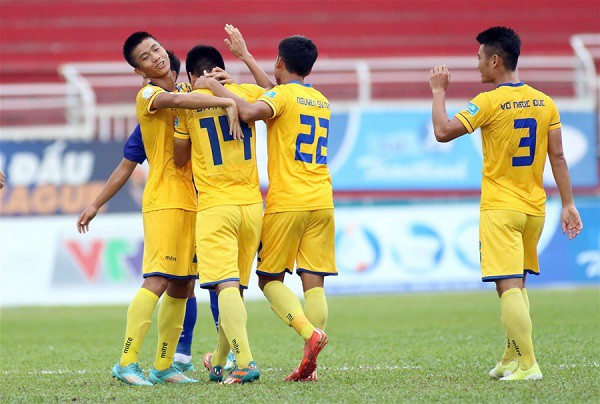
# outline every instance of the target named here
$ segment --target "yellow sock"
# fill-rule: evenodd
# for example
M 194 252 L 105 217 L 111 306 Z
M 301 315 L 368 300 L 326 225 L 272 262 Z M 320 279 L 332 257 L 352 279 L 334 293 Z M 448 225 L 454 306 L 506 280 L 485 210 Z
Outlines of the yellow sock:
M 304 293 L 305 298 L 304 311 L 307 318 L 310 322 L 314 326 L 322 330 L 324 330 L 326 326 L 328 315 L 328 307 L 324 289 L 321 287 L 316 287 L 311 289 L 310 289 Z
M 528 312 L 530 312 L 530 305 L 528 296 L 527 292 L 525 288 L 521 289 L 524 301 L 526 305 Z
M 249 345 L 246 327 L 247 321 L 247 315 L 243 301 L 238 288 L 234 287 L 229 287 L 222 290 L 218 295 L 218 299 L 220 326 L 228 340 L 228 344 L 233 351 L 236 358 L 237 365 L 240 369 L 246 367 L 253 360 Z
M 272 309 L 288 326 L 293 327 L 304 340 L 308 340 L 311 336 L 315 328 L 309 321 L 303 311 L 300 302 L 294 293 L 280 281 L 271 281 L 266 284 L 263 291 L 270 303 Z
M 155 294 L 144 288 L 140 288 L 130 303 L 127 313 L 127 320 L 125 340 L 123 346 L 120 360 L 119 362 L 120 366 L 126 366 L 133 362 L 137 364 L 140 347 L 151 324 L 152 317 L 154 310 L 159 298 Z
M 535 363 L 535 359 L 532 341 L 532 323 L 520 288 L 513 288 L 504 292 L 501 297 L 502 315 L 503 323 L 508 337 L 517 354 L 519 365 L 522 370 L 528 370 Z
M 154 364 L 155 369 L 161 371 L 167 369 L 172 364 L 173 358 L 183 326 L 185 314 L 187 298 L 181 299 L 171 297 L 165 292 L 158 313 L 158 346 Z
M 223 366 L 227 363 L 227 358 L 230 348 L 228 339 L 223 330 L 220 317 L 219 316 L 218 335 L 218 344 L 215 350 L 211 359 L 211 364 L 214 366 Z

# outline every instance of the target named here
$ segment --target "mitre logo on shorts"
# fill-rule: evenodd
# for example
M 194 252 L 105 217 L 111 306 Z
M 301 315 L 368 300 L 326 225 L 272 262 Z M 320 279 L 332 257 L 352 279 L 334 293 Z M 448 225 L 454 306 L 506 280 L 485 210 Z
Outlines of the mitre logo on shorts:
M 152 87 L 148 86 L 142 92 L 142 97 L 145 99 L 149 99 L 154 92 L 154 90 Z
M 471 116 L 473 116 L 479 111 L 479 107 L 474 104 L 471 102 L 470 102 L 467 107 L 466 110 Z

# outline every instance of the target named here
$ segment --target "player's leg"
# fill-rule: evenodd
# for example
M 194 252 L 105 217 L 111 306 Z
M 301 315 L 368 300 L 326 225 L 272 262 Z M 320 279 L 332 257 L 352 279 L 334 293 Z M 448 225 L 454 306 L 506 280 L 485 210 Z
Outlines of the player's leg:
M 335 231 L 333 209 L 312 211 L 309 216 L 309 221 L 300 244 L 297 260 L 297 272 L 301 277 L 305 298 L 304 312 L 310 322 L 319 330 L 324 331 L 328 316 L 328 307 L 324 289 L 324 277 L 337 275 L 335 260 Z M 287 378 L 290 380 L 317 381 L 316 357 L 327 342 L 327 337 L 324 333 L 318 336 L 314 335 L 305 343 L 305 353 L 300 366 Z M 303 378 L 302 374 L 306 366 L 312 367 L 314 362 L 315 369 L 311 374 Z
M 487 210 L 480 213 L 480 255 L 482 275 L 482 281 L 496 282 L 498 295 L 502 296 L 504 286 L 514 286 L 521 290 L 523 273 L 522 269 L 523 257 L 522 240 L 522 229 L 524 225 L 525 215 L 519 212 L 502 210 Z M 515 372 L 518 366 L 517 353 L 505 326 L 505 341 L 503 354 L 501 359 L 489 373 L 491 377 L 496 378 L 507 376 Z M 501 318 L 503 326 L 505 323 L 504 311 L 502 311 Z
M 282 212 L 270 214 L 264 216 L 258 260 L 257 274 L 259 279 L 259 286 L 268 300 L 274 313 L 285 323 L 294 329 L 306 342 L 314 332 L 314 327 L 305 316 L 301 303 L 296 296 L 283 282 L 286 273 L 292 273 L 296 256 L 307 221 L 308 212 Z
M 188 371 L 194 371 L 195 369 L 191 361 L 192 357 L 191 349 L 193 338 L 194 329 L 197 319 L 197 303 L 194 290 L 194 285 L 192 285 L 191 290 L 186 303 L 185 317 L 183 323 L 183 329 L 180 336 L 173 359 L 173 365 L 179 370 L 183 372 Z
M 538 364 L 536 362 L 532 338 L 532 322 L 531 322 L 529 301 L 527 293 L 524 288 L 525 284 L 525 277 L 527 273 L 539 275 L 539 268 L 537 252 L 537 245 L 543 229 L 544 221 L 544 217 L 536 216 L 527 216 L 522 235 L 523 249 L 523 255 L 524 259 L 523 264 L 525 271 L 520 290 L 521 294 L 520 299 L 516 297 L 513 299 L 519 301 L 519 310 L 517 319 L 509 316 L 508 321 L 512 323 L 511 326 L 514 331 L 510 331 L 511 341 L 516 346 L 519 362 L 519 368 L 511 375 L 505 377 L 501 380 L 538 380 L 542 378 L 542 374 Z M 508 295 L 508 291 L 505 291 L 502 296 Z M 505 302 L 503 302 L 503 314 L 504 310 Z M 513 312 L 511 316 L 517 316 Z
M 246 330 L 247 316 L 244 304 L 239 290 L 240 275 L 238 265 L 238 247 L 239 233 L 243 223 L 243 207 L 229 205 L 214 207 L 198 212 L 198 222 L 203 224 L 198 226 L 196 238 L 200 277 L 200 287 L 205 288 L 215 288 L 218 295 L 219 321 L 219 332 L 223 332 L 227 340 L 227 345 L 220 336 L 218 347 L 211 359 L 211 366 L 216 367 L 225 365 L 227 350 L 224 349 L 228 344 L 234 352 L 237 364 L 240 369 L 231 374 L 246 373 L 232 382 L 249 382 L 258 378 L 259 374 L 254 365 Z
M 168 284 L 168 279 L 160 276 L 151 276 L 146 278 L 129 305 L 127 315 L 125 337 L 119 362 L 112 369 L 112 376 L 126 383 L 133 385 L 152 385 L 147 380 L 143 374 L 137 363 L 140 348 L 152 321 L 152 316 L 155 308 L 160 296 L 162 295 Z
M 151 323 L 153 312 L 158 301 L 168 286 L 168 280 L 162 270 L 162 262 L 160 258 L 162 253 L 160 235 L 162 229 L 161 218 L 159 212 L 147 212 L 143 214 L 144 232 L 144 247 L 142 267 L 144 282 L 134 297 L 128 308 L 127 317 L 126 333 L 120 360 L 112 369 L 112 375 L 127 384 L 140 385 L 152 384 L 147 381 L 137 365 L 139 350 Z
M 154 383 L 185 383 L 197 381 L 187 377 L 173 366 L 173 358 L 183 326 L 187 301 L 197 275 L 197 268 L 193 264 L 195 217 L 195 212 L 178 209 L 165 209 L 150 213 L 159 221 L 159 231 L 157 236 L 160 240 L 158 251 L 155 257 L 154 266 L 149 269 L 153 272 L 162 273 L 170 279 L 158 311 L 158 342 L 154 365 L 149 377 L 150 381 Z

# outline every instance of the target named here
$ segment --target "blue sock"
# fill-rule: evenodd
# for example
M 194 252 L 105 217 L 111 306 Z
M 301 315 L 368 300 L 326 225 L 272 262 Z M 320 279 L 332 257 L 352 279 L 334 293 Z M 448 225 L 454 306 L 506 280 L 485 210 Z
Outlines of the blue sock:
M 197 308 L 196 297 L 191 297 L 193 298 L 188 298 L 186 305 L 186 309 L 183 326 L 183 329 L 176 349 L 176 353 L 185 354 L 183 355 L 191 356 L 191 348 L 193 336 L 193 331 L 196 323 L 197 317 Z
M 218 297 L 216 292 L 213 288 L 213 290 L 209 290 L 210 302 L 210 306 L 214 321 L 216 327 L 218 332 L 219 307 L 218 309 Z

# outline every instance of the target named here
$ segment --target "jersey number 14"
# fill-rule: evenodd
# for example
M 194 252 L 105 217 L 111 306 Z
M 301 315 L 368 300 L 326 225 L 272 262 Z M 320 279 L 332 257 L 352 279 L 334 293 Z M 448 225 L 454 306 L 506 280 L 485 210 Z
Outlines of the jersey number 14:
M 214 167 L 223 164 L 222 156 L 219 138 L 219 134 L 213 117 L 199 119 L 200 127 L 207 130 L 210 143 Z M 244 159 L 249 161 L 252 157 L 251 142 L 252 132 L 248 124 L 244 122 L 239 122 L 244 136 L 243 140 L 244 148 Z M 221 130 L 221 136 L 225 142 L 231 141 L 235 140 L 230 133 L 230 129 L 227 117 L 228 116 L 222 115 L 218 117 Z

